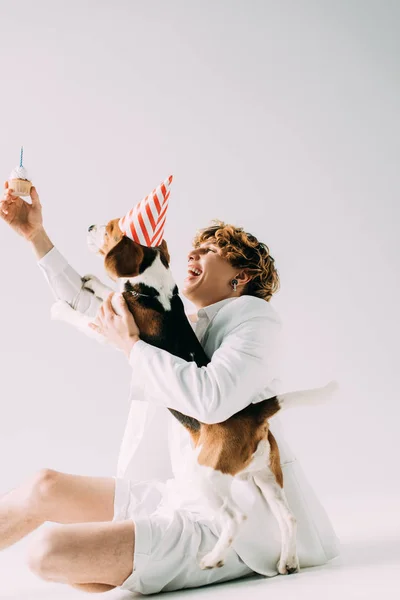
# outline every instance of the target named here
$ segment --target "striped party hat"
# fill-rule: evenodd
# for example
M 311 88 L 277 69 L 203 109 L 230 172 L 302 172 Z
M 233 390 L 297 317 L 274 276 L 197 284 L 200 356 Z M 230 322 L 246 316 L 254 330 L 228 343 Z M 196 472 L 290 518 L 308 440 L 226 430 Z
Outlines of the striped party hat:
M 120 219 L 118 224 L 121 231 L 137 243 L 144 246 L 153 247 L 161 245 L 163 238 L 169 196 L 170 192 L 169 188 L 173 178 L 172 174 L 171 176 L 156 188 L 124 216 Z

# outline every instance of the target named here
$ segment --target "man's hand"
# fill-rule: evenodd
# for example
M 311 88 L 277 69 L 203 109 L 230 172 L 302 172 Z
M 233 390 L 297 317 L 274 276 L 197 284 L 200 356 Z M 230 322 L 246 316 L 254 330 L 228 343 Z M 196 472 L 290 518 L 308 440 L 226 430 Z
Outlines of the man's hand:
M 27 240 L 30 241 L 39 233 L 43 230 L 43 226 L 42 207 L 35 187 L 32 186 L 30 193 L 32 204 L 30 204 L 18 196 L 13 195 L 13 191 L 9 186 L 7 180 L 4 186 L 4 193 L 3 197 L 0 201 L 0 216 L 14 231 Z
M 128 357 L 134 344 L 140 339 L 140 332 L 133 317 L 126 304 L 124 297 L 120 294 L 116 294 L 118 304 L 121 315 L 116 314 L 111 303 L 111 299 L 114 293 L 112 292 L 102 304 L 99 309 L 96 316 L 95 322 L 90 323 L 89 327 L 98 332 L 108 339 L 111 343 L 123 351 Z

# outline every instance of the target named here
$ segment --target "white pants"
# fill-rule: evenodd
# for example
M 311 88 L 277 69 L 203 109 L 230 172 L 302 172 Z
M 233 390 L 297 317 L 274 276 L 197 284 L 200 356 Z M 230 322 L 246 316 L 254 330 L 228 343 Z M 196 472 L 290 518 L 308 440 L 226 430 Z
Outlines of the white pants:
M 119 588 L 129 591 L 149 594 L 199 586 L 236 579 L 255 574 L 252 570 L 242 561 L 234 550 L 230 548 L 223 567 L 203 571 L 199 566 L 199 559 L 213 548 L 217 540 L 207 521 L 188 511 L 157 507 L 150 515 L 144 514 L 140 506 L 136 507 L 134 494 L 131 489 L 135 484 L 127 480 L 115 477 L 116 484 L 113 521 L 132 520 L 135 524 L 135 547 L 132 573 Z M 148 506 L 149 497 L 145 501 Z

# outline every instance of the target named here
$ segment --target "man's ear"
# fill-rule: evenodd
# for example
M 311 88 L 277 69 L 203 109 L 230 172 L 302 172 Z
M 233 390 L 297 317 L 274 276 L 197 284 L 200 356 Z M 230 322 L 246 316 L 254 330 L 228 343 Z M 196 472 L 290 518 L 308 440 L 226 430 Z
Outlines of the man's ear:
M 234 277 L 239 280 L 241 284 L 245 285 L 246 284 L 250 282 L 253 278 L 252 274 L 248 271 L 247 270 L 243 270 Z
M 131 239 L 126 236 L 124 236 L 106 255 L 104 263 L 105 268 L 112 278 L 127 277 L 133 277 L 139 275 L 139 269 L 143 256 L 143 252 L 138 244 L 135 244 Z
M 164 265 L 164 266 L 168 268 L 170 263 L 170 257 L 167 244 L 165 240 L 164 239 L 159 247 L 160 251 L 160 256 L 161 260 Z

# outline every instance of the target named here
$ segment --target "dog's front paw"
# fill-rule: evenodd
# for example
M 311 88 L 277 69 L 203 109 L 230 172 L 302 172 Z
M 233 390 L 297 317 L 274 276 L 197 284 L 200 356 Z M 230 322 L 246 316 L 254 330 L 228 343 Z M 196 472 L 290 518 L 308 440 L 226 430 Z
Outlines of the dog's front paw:
M 114 291 L 99 280 L 96 276 L 91 274 L 87 274 L 81 278 L 83 284 L 83 288 L 87 289 L 93 292 L 95 296 L 99 298 L 104 301 L 107 298 L 108 294 Z
M 88 274 L 81 277 L 81 279 L 84 288 L 94 292 L 96 287 L 100 285 L 103 285 L 99 279 L 99 278 L 94 275 L 90 274 Z

